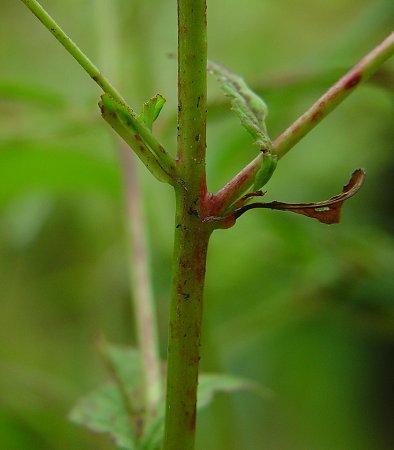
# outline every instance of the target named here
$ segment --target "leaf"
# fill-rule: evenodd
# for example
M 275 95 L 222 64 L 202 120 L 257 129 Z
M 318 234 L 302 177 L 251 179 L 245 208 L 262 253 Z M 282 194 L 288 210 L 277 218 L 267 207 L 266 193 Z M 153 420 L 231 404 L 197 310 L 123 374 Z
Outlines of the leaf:
M 107 345 L 99 350 L 106 351 L 106 363 L 111 365 L 111 375 L 114 380 L 95 390 L 80 400 L 71 412 L 69 418 L 73 422 L 86 427 L 92 431 L 101 433 L 105 432 L 110 434 L 117 445 L 125 450 L 137 450 L 138 430 L 141 424 L 140 415 L 142 408 L 142 393 L 141 364 L 139 355 L 136 350 L 113 345 Z M 125 393 L 129 401 L 125 402 Z M 130 412 L 128 403 L 130 403 L 132 411 Z
M 128 394 L 134 414 L 129 414 L 121 391 L 115 382 L 110 382 L 82 398 L 70 414 L 70 419 L 75 423 L 82 425 L 95 432 L 105 432 L 110 434 L 117 446 L 124 450 L 160 450 L 164 434 L 165 410 L 164 400 L 158 407 L 157 415 L 144 425 L 142 436 L 135 432 L 135 424 L 141 428 L 141 417 L 142 407 L 141 390 L 142 382 L 140 374 L 141 366 L 140 358 L 137 351 L 125 347 L 105 344 L 100 346 L 100 353 L 105 352 L 106 366 L 110 365 L 110 373 L 116 372 L 116 376 Z M 197 410 L 205 408 L 211 403 L 215 394 L 219 392 L 232 392 L 246 389 L 265 397 L 270 392 L 258 384 L 244 378 L 231 375 L 217 373 L 215 374 L 201 374 L 199 378 Z
M 241 207 L 233 212 L 231 216 L 236 219 L 248 210 L 256 208 L 265 208 L 279 210 L 288 211 L 314 218 L 323 223 L 330 224 L 339 223 L 341 208 L 345 200 L 351 198 L 361 187 L 365 178 L 365 173 L 363 169 L 358 169 L 353 172 L 350 180 L 347 185 L 343 187 L 343 192 L 327 200 L 313 203 L 296 203 L 294 204 L 275 201 L 268 203 L 255 203 Z
M 115 163 L 103 161 L 95 156 L 77 149 L 70 148 L 66 146 L 23 143 L 16 144 L 0 145 L 0 209 L 18 197 L 35 192 L 65 193 L 80 196 L 81 192 L 98 192 L 118 198 L 120 196 L 121 188 L 119 170 Z
M 75 423 L 84 426 L 90 430 L 95 432 L 102 433 L 106 432 L 110 434 L 117 445 L 127 450 L 136 450 L 136 438 L 133 434 L 131 424 L 122 400 L 120 393 L 114 384 L 109 384 L 92 392 L 85 397 L 81 399 L 71 412 L 69 416 L 70 420 Z
M 278 160 L 278 156 L 267 153 L 263 155 L 262 162 L 260 168 L 256 174 L 254 181 L 253 190 L 256 191 L 262 188 L 269 181 L 273 174 L 276 168 Z
M 166 101 L 164 97 L 157 93 L 156 95 L 144 103 L 142 112 L 139 117 L 149 128 L 151 131 L 154 122 L 159 115 Z
M 42 86 L 12 81 L 0 80 L 0 95 L 1 99 L 17 100 L 28 103 L 37 104 L 58 109 L 67 105 L 67 100 L 56 91 L 51 91 L 49 85 L 42 85 Z
M 249 390 L 260 396 L 266 397 L 271 395 L 271 392 L 257 383 L 242 377 L 227 374 L 215 373 L 210 374 L 200 374 L 198 388 L 197 411 L 200 411 L 208 406 L 213 400 L 215 394 L 220 392 L 229 393 L 241 390 Z M 161 444 L 164 433 L 164 404 L 160 414 L 148 424 L 143 437 L 137 450 L 156 450 L 160 449 Z
M 240 76 L 234 74 L 229 71 L 223 66 L 210 61 L 207 66 L 208 72 L 215 76 L 221 85 L 222 89 L 231 101 L 232 108 L 240 118 L 242 124 L 245 128 L 252 136 L 256 144 L 263 150 L 270 152 L 271 148 L 271 141 L 268 135 L 265 120 L 268 113 L 268 109 L 263 99 L 251 90 Z
M 197 409 L 200 410 L 208 406 L 213 400 L 214 394 L 221 392 L 229 393 L 241 390 L 249 390 L 261 396 L 265 397 L 271 395 L 270 391 L 259 384 L 248 379 L 228 374 L 214 373 L 210 374 L 201 374 L 199 378 L 198 395 Z
M 142 437 L 138 444 L 137 450 L 158 450 L 161 448 L 164 435 L 165 417 L 164 401 L 156 416 L 147 423 Z

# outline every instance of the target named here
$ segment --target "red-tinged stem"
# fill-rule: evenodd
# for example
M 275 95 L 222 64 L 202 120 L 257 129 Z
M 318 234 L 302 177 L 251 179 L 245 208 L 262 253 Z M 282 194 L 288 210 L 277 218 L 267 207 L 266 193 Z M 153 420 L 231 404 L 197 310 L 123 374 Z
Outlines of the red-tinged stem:
M 273 147 L 274 151 L 279 157 L 283 156 L 293 147 L 311 130 L 346 98 L 355 88 L 374 74 L 378 69 L 394 52 L 394 31 L 380 44 L 364 57 L 348 72 L 341 78 L 315 103 L 303 114 L 273 142 Z
M 200 341 L 202 318 L 203 293 L 208 240 L 213 226 L 203 222 L 207 194 L 205 166 L 206 136 L 206 68 L 207 60 L 206 37 L 206 0 L 178 0 L 178 148 L 177 157 L 178 171 L 186 187 L 176 187 L 176 211 L 173 268 L 172 294 L 170 314 L 168 350 L 167 389 L 164 450 L 194 450 L 195 437 L 197 389 L 200 353 Z
M 334 109 L 351 93 L 363 82 L 372 76 L 380 67 L 384 62 L 394 54 L 394 31 L 369 53 L 365 56 L 348 72 L 339 80 L 318 100 L 288 128 L 279 136 L 273 141 L 273 151 L 280 159 L 292 148 L 310 131 Z M 211 212 L 212 216 L 219 216 L 253 184 L 255 175 L 261 164 L 262 155 L 260 154 L 246 166 L 220 190 L 212 197 L 211 208 Z

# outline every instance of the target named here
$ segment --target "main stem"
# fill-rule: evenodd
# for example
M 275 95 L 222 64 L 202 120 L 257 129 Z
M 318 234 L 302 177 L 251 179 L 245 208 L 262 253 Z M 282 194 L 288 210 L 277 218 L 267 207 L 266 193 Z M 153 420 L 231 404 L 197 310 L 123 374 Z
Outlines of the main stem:
M 208 242 L 211 230 L 202 222 L 207 195 L 205 165 L 206 129 L 206 0 L 178 0 L 178 146 L 177 163 L 186 188 L 176 188 L 176 211 L 172 295 L 170 314 L 168 354 L 166 415 L 165 425 L 164 450 L 194 450 L 198 375 L 199 367 L 203 293 Z

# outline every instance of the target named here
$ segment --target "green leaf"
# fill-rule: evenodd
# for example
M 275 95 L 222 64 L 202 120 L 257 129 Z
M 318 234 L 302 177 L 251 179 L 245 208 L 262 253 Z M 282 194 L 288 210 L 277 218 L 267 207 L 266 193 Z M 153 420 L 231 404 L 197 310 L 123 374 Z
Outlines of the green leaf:
M 142 437 L 137 433 L 135 424 L 141 424 L 142 402 L 142 394 L 141 361 L 137 351 L 125 347 L 105 344 L 100 347 L 100 352 L 104 354 L 106 366 L 110 366 L 110 372 L 115 380 L 92 392 L 80 400 L 69 416 L 74 423 L 82 425 L 95 432 L 109 433 L 118 447 L 124 450 L 157 450 L 161 448 L 164 432 L 165 410 L 164 400 L 158 407 L 158 411 L 155 417 L 145 424 Z M 249 390 L 266 397 L 269 391 L 256 383 L 241 377 L 218 373 L 216 374 L 201 374 L 199 378 L 197 410 L 205 408 L 211 403 L 215 394 L 219 392 L 233 392 L 239 390 Z M 126 392 L 131 405 L 132 415 L 128 409 L 123 397 Z M 118 387 L 121 382 L 121 389 Z
M 121 188 L 119 169 L 115 163 L 105 161 L 81 150 L 58 145 L 22 143 L 16 144 L 0 145 L 0 209 L 20 196 L 29 195 L 33 192 L 66 193 L 72 195 L 79 195 L 83 192 L 101 192 L 119 199 Z
M 125 450 L 137 450 L 137 432 L 142 406 L 142 393 L 141 364 L 139 355 L 136 350 L 113 345 L 106 345 L 104 349 L 106 353 L 105 357 L 113 370 L 111 374 L 114 380 L 95 390 L 80 400 L 71 412 L 69 417 L 73 422 L 86 427 L 92 431 L 102 433 L 106 432 L 110 434 L 117 446 Z M 125 401 L 124 394 L 126 394 L 132 410 L 131 414 Z
M 110 434 L 118 446 L 126 450 L 136 450 L 136 439 L 133 433 L 129 418 L 123 403 L 120 393 L 114 384 L 109 384 L 92 392 L 80 400 L 76 406 L 71 412 L 69 417 L 71 421 L 77 424 L 82 425 L 92 431 L 100 433 L 106 432 Z
M 151 131 L 154 122 L 159 115 L 166 101 L 164 97 L 157 93 L 156 95 L 144 103 L 142 112 L 139 117 L 149 128 Z
M 144 433 L 138 445 L 137 450 L 158 450 L 161 448 L 164 434 L 165 416 L 164 401 L 156 416 L 147 423 L 145 428 Z
M 272 145 L 267 130 L 265 122 L 268 111 L 267 106 L 262 98 L 252 91 L 241 77 L 230 72 L 223 66 L 210 61 L 207 66 L 208 72 L 215 76 L 221 85 L 222 89 L 231 101 L 232 108 L 240 118 L 242 124 L 251 135 L 261 150 L 270 152 Z
M 19 82 L 3 80 L 0 80 L 0 97 L 3 99 L 18 100 L 23 102 L 37 104 L 58 109 L 67 105 L 67 100 L 57 92 L 50 89 L 48 85 L 42 85 L 42 86 Z
M 241 390 L 248 390 L 260 396 L 265 397 L 270 396 L 271 392 L 266 388 L 255 382 L 245 378 L 227 374 L 213 373 L 211 374 L 201 374 L 199 378 L 198 396 L 197 409 L 200 410 L 208 406 L 212 401 L 215 394 L 220 392 L 229 393 Z
M 253 190 L 256 191 L 262 188 L 270 179 L 276 168 L 278 159 L 276 155 L 271 154 L 267 153 L 263 155 L 263 159 L 260 168 L 256 174 L 254 181 Z
M 229 393 L 241 390 L 249 390 L 260 396 L 266 397 L 272 395 L 269 390 L 254 382 L 245 378 L 240 377 L 227 374 L 214 373 L 212 374 L 200 374 L 199 378 L 197 408 L 198 412 L 207 407 L 213 400 L 215 394 L 220 392 Z M 143 437 L 138 447 L 138 450 L 156 450 L 160 449 L 164 432 L 164 404 L 157 417 L 147 424 Z

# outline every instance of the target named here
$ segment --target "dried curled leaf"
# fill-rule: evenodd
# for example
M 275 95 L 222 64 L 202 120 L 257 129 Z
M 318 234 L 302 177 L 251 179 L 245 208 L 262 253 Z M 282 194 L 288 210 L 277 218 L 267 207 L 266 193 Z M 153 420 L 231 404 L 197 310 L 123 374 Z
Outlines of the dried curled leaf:
M 261 208 L 288 211 L 314 218 L 323 223 L 329 224 L 340 223 L 340 214 L 341 208 L 344 202 L 351 197 L 356 194 L 363 184 L 365 177 L 365 173 L 363 169 L 358 169 L 353 172 L 350 180 L 347 185 L 343 187 L 343 192 L 324 201 L 311 203 L 286 203 L 275 201 L 267 203 L 255 203 L 241 207 L 233 212 L 233 215 L 235 219 L 237 218 L 250 209 Z

